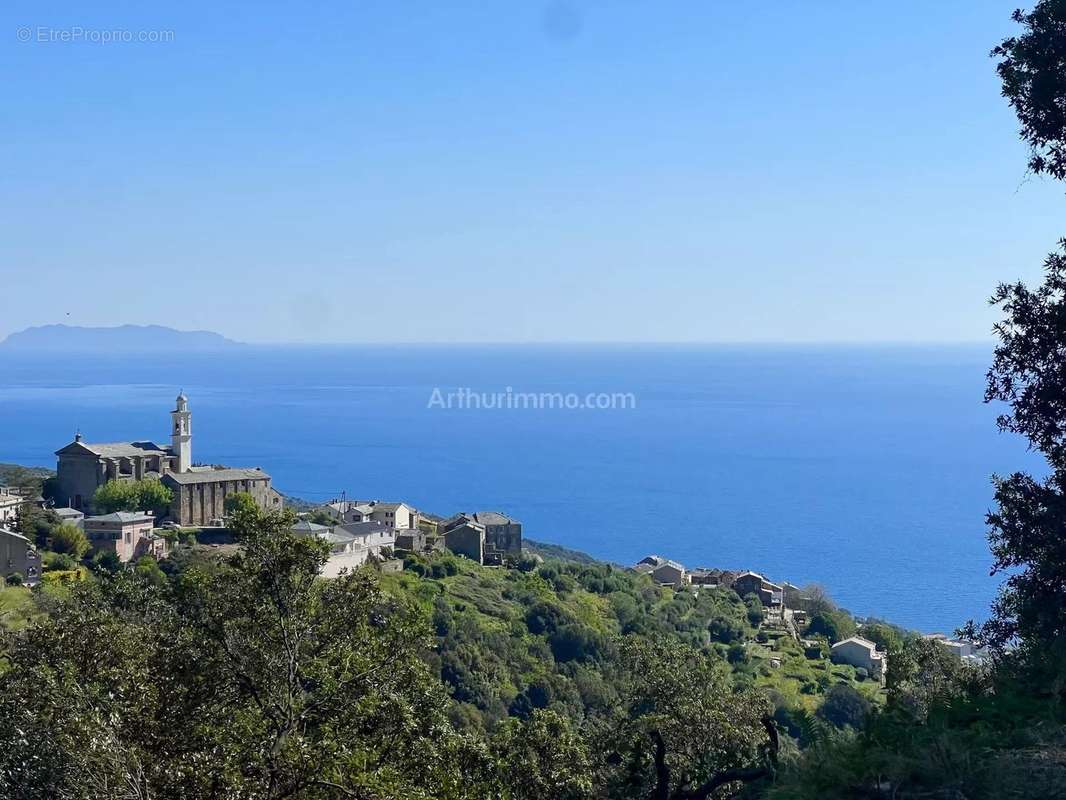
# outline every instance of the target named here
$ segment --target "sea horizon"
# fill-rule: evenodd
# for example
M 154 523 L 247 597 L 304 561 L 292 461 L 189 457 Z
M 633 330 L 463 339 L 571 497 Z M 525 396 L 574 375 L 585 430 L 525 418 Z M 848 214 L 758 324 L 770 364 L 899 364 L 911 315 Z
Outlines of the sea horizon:
M 0 368 L 9 379 L 0 389 L 0 461 L 55 468 L 54 453 L 80 430 L 88 441 L 167 440 L 167 414 L 179 389 L 190 396 L 195 460 L 264 468 L 282 493 L 318 503 L 341 495 L 406 501 L 431 514 L 496 508 L 522 520 L 526 537 L 569 547 L 625 566 L 652 552 L 695 566 L 759 570 L 775 581 L 820 582 L 845 608 L 920 630 L 941 632 L 986 615 L 1000 578 L 991 578 L 983 517 L 991 502 L 991 474 L 1041 466 L 1018 438 L 997 433 L 994 408 L 981 402 L 991 344 L 656 344 L 363 344 L 350 345 L 258 345 L 212 353 L 66 355 L 59 364 L 15 351 L 0 352 Z M 635 408 L 429 408 L 432 390 L 501 393 L 508 388 L 515 393 L 632 393 Z

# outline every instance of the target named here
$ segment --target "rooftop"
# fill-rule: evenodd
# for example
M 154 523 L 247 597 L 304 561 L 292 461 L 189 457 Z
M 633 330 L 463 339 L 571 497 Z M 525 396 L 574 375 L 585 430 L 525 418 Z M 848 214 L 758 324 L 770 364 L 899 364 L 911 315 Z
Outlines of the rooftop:
M 226 481 L 255 480 L 263 480 L 271 478 L 268 474 L 260 469 L 242 468 L 224 468 L 220 469 L 208 469 L 177 473 L 173 472 L 165 475 L 163 481 L 172 481 L 180 485 L 188 485 Z
M 483 525 L 497 525 L 518 524 L 517 521 L 499 512 L 493 511 L 480 511 L 473 514 L 473 519 L 477 522 Z
M 73 445 L 77 445 L 101 457 L 109 458 L 128 457 L 151 455 L 174 455 L 171 448 L 161 446 L 151 441 L 137 441 L 133 442 L 105 443 L 97 443 L 75 442 L 64 448 L 62 452 Z
M 84 520 L 86 524 L 98 522 L 115 523 L 119 523 L 124 524 L 136 522 L 153 521 L 154 517 L 143 512 L 131 512 L 121 511 L 108 514 L 88 517 Z

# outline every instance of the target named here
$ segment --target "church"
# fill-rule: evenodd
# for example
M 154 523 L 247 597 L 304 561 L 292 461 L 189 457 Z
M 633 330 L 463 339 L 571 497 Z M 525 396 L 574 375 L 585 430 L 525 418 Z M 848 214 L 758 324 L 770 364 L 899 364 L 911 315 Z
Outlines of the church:
M 91 511 L 91 501 L 96 489 L 110 481 L 129 481 L 150 478 L 158 479 L 172 491 L 173 497 L 168 516 L 171 521 L 183 526 L 205 526 L 215 524 L 223 517 L 225 498 L 238 492 L 249 493 L 262 509 L 280 509 L 283 497 L 271 486 L 271 477 L 259 468 L 228 468 L 193 465 L 191 454 L 192 437 L 191 417 L 186 396 L 181 392 L 171 413 L 171 445 L 167 448 L 149 440 L 95 444 L 84 442 L 80 433 L 76 434 L 74 441 L 56 452 L 57 464 L 58 503 L 83 511 Z

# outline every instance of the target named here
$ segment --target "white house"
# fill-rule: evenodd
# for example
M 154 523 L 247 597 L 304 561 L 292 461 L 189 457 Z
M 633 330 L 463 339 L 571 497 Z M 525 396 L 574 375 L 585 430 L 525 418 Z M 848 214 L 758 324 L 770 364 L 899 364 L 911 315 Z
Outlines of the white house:
M 383 548 L 395 546 L 396 532 L 391 528 L 376 522 L 354 523 L 331 527 L 303 521 L 293 527 L 292 532 L 298 535 L 318 537 L 329 543 L 331 550 L 330 555 L 322 570 L 323 577 L 331 578 L 336 577 L 344 570 L 351 571 L 366 563 L 370 556 L 381 557 Z
M 884 683 L 887 671 L 887 656 L 883 653 L 878 652 L 876 644 L 864 638 L 858 636 L 854 636 L 834 644 L 831 649 L 831 659 L 836 663 L 842 663 L 866 669 L 871 676 Z
M 384 502 L 373 500 L 334 500 L 316 509 L 325 513 L 337 522 L 343 524 L 371 522 L 377 522 L 395 529 L 412 529 L 418 527 L 419 513 L 414 507 L 402 502 Z
M 5 487 L 0 487 L 0 525 L 7 523 L 14 524 L 20 507 L 24 500 L 23 496 L 14 490 Z

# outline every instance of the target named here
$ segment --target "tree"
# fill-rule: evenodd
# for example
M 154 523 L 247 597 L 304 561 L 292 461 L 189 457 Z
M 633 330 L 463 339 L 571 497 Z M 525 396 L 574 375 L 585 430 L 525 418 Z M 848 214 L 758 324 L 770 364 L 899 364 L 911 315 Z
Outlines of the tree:
M 993 616 L 980 633 L 1006 662 L 1026 666 L 1039 685 L 1061 697 L 1066 690 L 1062 666 L 1066 661 L 1066 598 L 1061 588 L 1066 582 L 1066 414 L 1066 238 L 1044 263 L 1045 279 L 1034 291 L 1021 283 L 999 285 L 990 302 L 1001 307 L 1005 318 L 994 327 L 999 340 L 987 378 L 986 400 L 1009 403 L 1009 410 L 998 418 L 999 429 L 1021 434 L 1047 459 L 1048 475 L 1041 480 L 1019 471 L 1007 477 L 994 476 L 996 507 L 988 516 L 989 540 L 995 560 L 994 573 L 1009 573 L 993 609 Z M 1023 34 L 1006 39 L 993 51 L 1005 96 L 1019 117 L 1021 138 L 1032 148 L 1028 167 L 1035 173 L 1066 179 L 1066 1 L 1040 0 L 1029 13 L 1015 11 L 1014 20 L 1023 26 Z
M 134 566 L 136 573 L 147 582 L 156 586 L 162 586 L 166 584 L 167 580 L 167 576 L 160 568 L 157 560 L 153 556 L 145 555 L 139 558 Z
M 752 627 L 757 628 L 762 624 L 765 616 L 765 610 L 760 598 L 757 594 L 751 593 L 744 598 L 744 602 L 747 610 L 746 615 L 749 623 Z
M 500 779 L 504 791 L 501 796 L 513 800 L 578 800 L 592 796 L 590 747 L 566 718 L 554 711 L 537 709 L 525 720 L 510 719 L 503 724 L 492 739 L 491 749 L 498 762 Z
M 224 512 L 228 517 L 239 512 L 250 513 L 254 512 L 257 507 L 255 500 L 252 495 L 246 492 L 238 492 L 226 497 L 224 504 Z M 318 524 L 333 525 L 335 521 L 327 517 L 328 522 L 319 522 L 317 517 L 324 515 L 324 512 L 316 512 L 316 518 L 312 520 Z
M 90 548 L 90 543 L 84 532 L 76 526 L 71 524 L 63 524 L 53 531 L 51 547 L 55 552 L 68 554 L 79 561 Z
M 92 505 L 98 513 L 112 513 L 118 511 L 151 511 L 160 515 L 168 510 L 173 498 L 172 491 L 155 478 L 131 481 L 109 481 L 97 489 L 93 496 Z
M 1057 179 L 1066 179 L 1066 61 L 1066 4 L 1061 0 L 1039 0 L 1029 14 L 1017 9 L 1012 18 L 1024 28 L 1024 34 L 1007 38 L 992 51 L 992 56 L 1001 59 L 996 67 L 1002 83 L 1002 93 L 1015 111 L 1021 124 L 1020 136 L 1031 146 L 1029 168 L 1035 174 L 1047 174 Z
M 732 685 L 725 664 L 675 640 L 625 637 L 621 645 L 621 661 L 624 672 L 617 716 L 603 721 L 594 739 L 599 745 L 601 781 L 622 797 L 649 795 L 657 800 L 704 800 L 728 784 L 753 781 L 770 775 L 776 764 L 778 740 L 767 698 L 753 691 L 738 691 Z
M 906 641 L 889 659 L 886 684 L 889 708 L 904 714 L 908 719 L 920 722 L 926 719 L 931 709 L 944 706 L 959 698 L 981 695 L 985 688 L 985 678 L 977 668 L 963 663 L 958 657 L 934 640 L 921 637 L 915 637 Z
M 824 635 L 833 644 L 853 636 L 856 630 L 854 622 L 849 615 L 841 611 L 829 611 L 816 614 L 810 620 L 806 631 L 808 635 Z
M 317 577 L 329 554 L 326 542 L 289 535 L 292 515 L 255 512 L 241 513 L 237 530 L 244 549 L 211 573 L 192 566 L 172 583 L 156 585 L 135 568 L 77 586 L 36 625 L 6 636 L 1 645 L 10 666 L 0 677 L 0 796 L 40 798 L 181 797 L 193 800 L 222 797 L 293 798 L 455 798 L 473 795 L 492 765 L 486 751 L 450 729 L 445 712 L 447 699 L 420 656 L 430 644 L 418 613 L 381 591 L 372 572 L 360 571 L 328 582 Z
M 823 702 L 817 712 L 820 717 L 840 728 L 847 727 L 861 729 L 871 709 L 871 705 L 868 699 L 852 686 L 845 683 L 838 683 L 829 690 Z
M 895 652 L 903 645 L 903 638 L 899 629 L 890 624 L 882 622 L 868 622 L 859 629 L 859 634 L 870 641 L 874 642 L 878 649 L 883 652 Z

